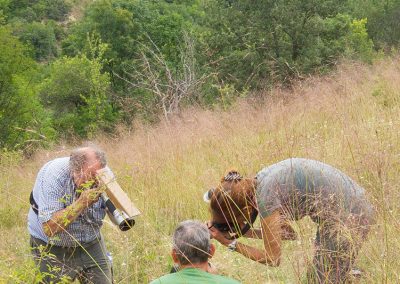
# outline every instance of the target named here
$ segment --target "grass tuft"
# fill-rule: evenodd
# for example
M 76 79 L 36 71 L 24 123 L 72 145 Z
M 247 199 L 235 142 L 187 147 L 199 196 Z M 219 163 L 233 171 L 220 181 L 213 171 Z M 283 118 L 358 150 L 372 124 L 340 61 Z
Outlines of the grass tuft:
M 216 184 L 228 168 L 237 168 L 243 175 L 252 176 L 263 167 L 290 157 L 305 157 L 319 160 L 337 167 L 352 177 L 365 188 L 368 196 L 378 211 L 377 222 L 360 252 L 356 265 L 365 271 L 361 283 L 394 283 L 400 280 L 400 243 L 397 239 L 400 232 L 400 192 L 399 188 L 400 180 L 400 79 L 399 58 L 389 58 L 368 66 L 351 63 L 342 65 L 334 75 L 303 81 L 290 90 L 276 89 L 268 93 L 255 94 L 265 100 L 242 100 L 226 111 L 211 111 L 191 108 L 171 120 L 151 127 L 139 123 L 134 125 L 135 132 L 126 132 L 121 138 L 115 139 L 104 137 L 97 141 L 107 154 L 110 166 L 116 174 L 119 182 L 143 213 L 132 230 L 123 233 L 106 221 L 103 231 L 109 249 L 113 254 L 116 283 L 145 283 L 168 272 L 171 261 L 169 255 L 171 234 L 178 223 L 186 219 L 208 220 L 207 205 L 202 202 L 202 193 Z M 2 239 L 0 246 L 0 280 L 11 282 L 22 282 L 34 279 L 34 268 L 21 271 L 20 267 L 32 267 L 25 220 L 29 206 L 28 199 L 37 172 L 43 163 L 52 158 L 68 154 L 68 149 L 56 149 L 39 153 L 32 160 L 6 159 L 2 156 L 0 160 L 0 232 Z M 245 283 L 294 283 L 302 279 L 306 264 L 312 258 L 312 244 L 316 228 L 310 220 L 305 219 L 293 224 L 300 236 L 298 241 L 284 243 L 282 265 L 278 268 L 271 268 L 258 264 L 218 246 L 213 262 L 223 274 L 233 277 Z M 261 248 L 261 241 L 246 241 Z M 13 224 L 15 217 L 21 220 Z

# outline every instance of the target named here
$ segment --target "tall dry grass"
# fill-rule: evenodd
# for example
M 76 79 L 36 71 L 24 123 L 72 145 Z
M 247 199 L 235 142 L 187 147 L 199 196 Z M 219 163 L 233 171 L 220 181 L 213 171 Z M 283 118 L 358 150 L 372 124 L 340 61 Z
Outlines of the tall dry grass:
M 171 234 L 176 224 L 185 219 L 208 220 L 207 206 L 202 201 L 203 192 L 215 184 L 227 169 L 234 167 L 245 175 L 252 176 L 265 166 L 290 157 L 305 157 L 320 160 L 341 169 L 363 186 L 378 212 L 378 220 L 359 254 L 357 265 L 365 271 L 360 283 L 392 283 L 400 281 L 400 240 L 399 206 L 400 160 L 400 58 L 389 58 L 368 66 L 352 63 L 344 64 L 332 75 L 300 82 L 291 90 L 276 89 L 260 95 L 264 100 L 243 100 L 227 111 L 190 109 L 168 122 L 163 121 L 157 126 L 134 125 L 132 133 L 127 131 L 119 138 L 100 138 L 96 141 L 107 153 L 110 166 L 116 174 L 120 183 L 143 213 L 132 230 L 122 233 L 107 221 L 103 229 L 108 248 L 114 256 L 115 279 L 117 283 L 144 283 L 168 272 L 171 261 L 169 255 Z M 27 200 L 38 170 L 48 159 L 69 154 L 70 147 L 39 152 L 33 160 L 20 160 L 18 156 L 3 154 L 0 168 L 0 280 L 11 283 L 33 281 L 34 269 L 30 256 L 26 226 L 26 216 L 29 205 Z M 315 232 L 315 225 L 307 218 L 293 224 L 301 236 L 298 241 L 284 243 L 282 265 L 277 269 L 258 264 L 218 246 L 213 262 L 222 273 L 247 283 L 293 283 L 301 281 L 306 262 L 312 257 L 312 244 Z M 261 241 L 245 241 L 261 248 Z

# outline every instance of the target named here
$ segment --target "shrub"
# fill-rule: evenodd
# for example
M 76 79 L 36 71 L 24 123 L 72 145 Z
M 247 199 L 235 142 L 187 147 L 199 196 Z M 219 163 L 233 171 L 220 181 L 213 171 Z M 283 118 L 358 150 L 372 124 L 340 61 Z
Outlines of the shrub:
M 102 71 L 101 57 L 104 51 L 100 51 L 100 57 L 89 59 L 86 55 L 82 55 L 74 57 L 63 57 L 57 60 L 52 64 L 50 76 L 44 81 L 41 87 L 41 97 L 44 104 L 51 108 L 54 121 L 55 128 L 67 138 L 73 135 L 77 135 L 81 137 L 87 137 L 93 135 L 99 130 L 111 130 L 112 123 L 116 120 L 116 115 L 111 104 L 110 87 L 110 76 Z
M 44 110 L 38 99 L 35 84 L 36 79 L 34 62 L 28 57 L 29 49 L 20 42 L 16 37 L 12 36 L 11 31 L 5 27 L 0 27 L 0 128 L 0 148 L 23 149 L 29 150 L 53 139 L 54 133 Z
M 33 47 L 34 51 L 34 55 L 37 60 L 48 60 L 55 57 L 58 55 L 56 38 L 54 28 L 52 25 L 43 23 L 35 22 L 30 23 L 22 25 L 22 30 L 19 34 L 19 38 L 24 42 L 29 44 Z

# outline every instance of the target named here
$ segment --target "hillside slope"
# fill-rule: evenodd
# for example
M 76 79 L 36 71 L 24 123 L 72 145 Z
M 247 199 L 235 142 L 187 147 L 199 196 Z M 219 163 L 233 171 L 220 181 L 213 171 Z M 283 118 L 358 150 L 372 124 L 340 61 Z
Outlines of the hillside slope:
M 400 276 L 400 244 L 397 240 L 400 230 L 399 216 L 400 152 L 400 58 L 392 58 L 367 66 L 348 63 L 341 66 L 335 74 L 321 78 L 313 78 L 299 84 L 289 91 L 277 90 L 262 95 L 267 98 L 263 102 L 243 101 L 234 106 L 228 111 L 207 111 L 191 108 L 169 122 L 163 122 L 156 126 L 135 125 L 132 132 L 125 132 L 122 138 L 101 137 L 96 142 L 107 151 L 110 166 L 116 173 L 120 183 L 143 212 L 134 229 L 122 234 L 107 221 L 103 230 L 109 249 L 113 254 L 116 283 L 145 283 L 167 272 L 171 263 L 169 255 L 171 233 L 178 222 L 191 218 L 204 220 L 208 218 L 207 206 L 202 201 L 202 192 L 215 184 L 228 168 L 237 168 L 242 174 L 252 176 L 264 166 L 289 157 L 306 157 L 326 162 L 346 172 L 365 188 L 369 197 L 378 210 L 378 220 L 360 254 L 356 265 L 365 271 L 361 283 L 396 282 Z M 34 276 L 34 269 L 30 257 L 25 219 L 29 205 L 27 201 L 36 173 L 43 163 L 53 157 L 67 155 L 70 147 L 41 152 L 32 160 L 21 160 L 15 155 L 2 155 L 0 167 L 0 234 L 3 240 L 0 244 L 0 280 L 12 282 L 31 282 Z M 299 241 L 284 243 L 282 267 L 271 268 L 252 262 L 219 246 L 213 261 L 222 273 L 238 279 L 245 283 L 292 283 L 301 280 L 306 262 L 310 260 L 315 227 L 308 219 L 294 224 L 300 235 Z M 261 246 L 260 242 L 254 241 L 255 245 Z

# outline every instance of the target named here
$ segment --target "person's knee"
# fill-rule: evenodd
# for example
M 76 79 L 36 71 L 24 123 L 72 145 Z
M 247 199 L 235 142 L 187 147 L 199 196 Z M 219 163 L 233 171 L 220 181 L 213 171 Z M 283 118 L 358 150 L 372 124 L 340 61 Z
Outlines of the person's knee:
M 96 283 L 103 284 L 110 284 L 113 282 L 112 279 L 111 267 L 108 264 L 101 267 L 95 267 L 87 269 L 83 272 L 81 276 L 82 282 L 87 283 L 91 283 L 98 284 Z

